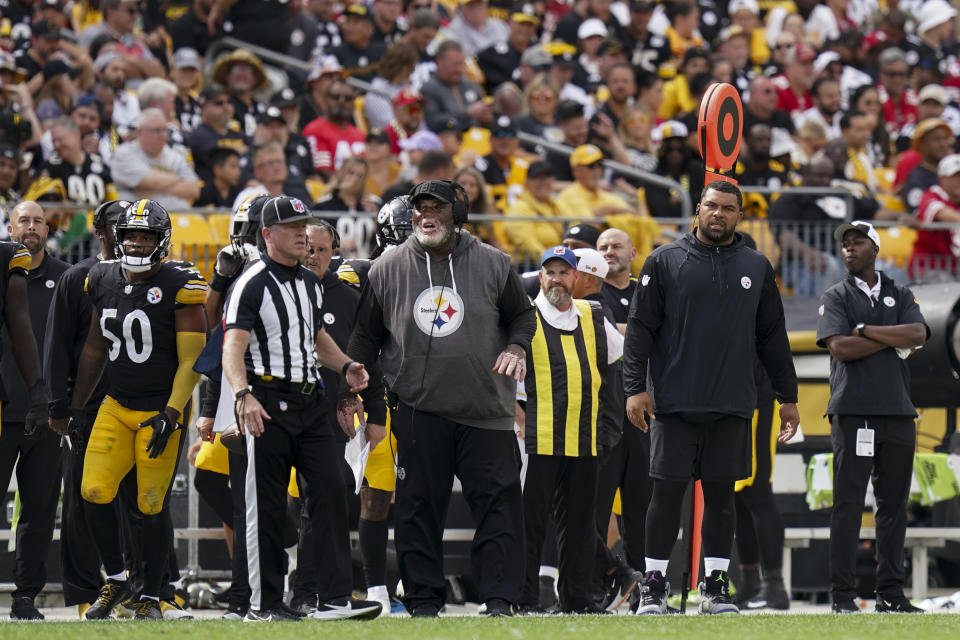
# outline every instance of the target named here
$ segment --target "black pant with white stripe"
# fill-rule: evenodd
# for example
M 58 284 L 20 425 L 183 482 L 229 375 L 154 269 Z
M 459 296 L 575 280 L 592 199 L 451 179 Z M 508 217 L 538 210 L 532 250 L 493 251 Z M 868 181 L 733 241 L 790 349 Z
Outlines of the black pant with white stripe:
M 245 477 L 246 517 L 246 542 L 251 608 L 262 611 L 279 607 L 282 601 L 286 562 L 284 544 L 288 486 L 291 466 L 296 466 L 300 477 L 305 481 L 308 508 L 313 527 L 317 555 L 331 560 L 319 577 L 318 587 L 320 602 L 349 597 L 352 585 L 346 489 L 341 471 L 342 448 L 337 445 L 327 421 L 327 408 L 320 392 L 308 395 L 259 388 L 254 384 L 253 392 L 271 418 L 260 437 L 247 436 L 247 469 Z

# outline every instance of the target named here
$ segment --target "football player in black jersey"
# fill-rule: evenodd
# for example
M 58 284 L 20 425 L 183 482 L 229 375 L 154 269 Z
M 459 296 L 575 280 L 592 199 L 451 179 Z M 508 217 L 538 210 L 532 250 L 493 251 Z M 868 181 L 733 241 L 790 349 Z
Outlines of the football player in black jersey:
M 81 136 L 79 128 L 71 118 L 63 117 L 56 120 L 51 126 L 51 135 L 55 152 L 43 166 L 43 172 L 47 177 L 60 179 L 65 187 L 70 202 L 96 207 L 103 202 L 116 199 L 117 195 L 111 176 L 110 169 L 98 154 L 86 154 L 81 144 Z
M 86 450 L 81 492 L 88 508 L 93 536 L 108 579 L 94 605 L 86 612 L 86 619 L 103 619 L 131 593 L 120 550 L 119 527 L 113 504 L 121 480 L 135 466 L 137 471 L 137 504 L 143 516 L 142 552 L 145 566 L 142 596 L 135 606 L 137 619 L 158 619 L 163 616 L 159 603 L 160 588 L 170 546 L 171 526 L 160 514 L 176 467 L 180 438 L 180 417 L 199 378 L 192 368 L 206 341 L 206 323 L 203 306 L 207 286 L 201 274 L 185 263 L 163 262 L 169 247 L 171 225 L 168 213 L 156 202 L 144 199 L 132 203 L 121 215 L 114 226 L 118 259 L 93 265 L 85 287 L 93 305 L 90 329 L 79 364 L 72 405 L 71 430 L 86 417 L 83 408 L 105 368 L 108 376 L 107 395 L 97 415 Z
M 413 208 L 408 196 L 404 195 L 394 198 L 382 206 L 378 214 L 378 227 L 375 238 L 376 242 L 376 248 L 369 259 L 354 259 L 344 260 L 336 267 L 337 277 L 360 290 L 365 284 L 372 260 L 394 246 L 401 245 L 412 232 L 412 222 Z

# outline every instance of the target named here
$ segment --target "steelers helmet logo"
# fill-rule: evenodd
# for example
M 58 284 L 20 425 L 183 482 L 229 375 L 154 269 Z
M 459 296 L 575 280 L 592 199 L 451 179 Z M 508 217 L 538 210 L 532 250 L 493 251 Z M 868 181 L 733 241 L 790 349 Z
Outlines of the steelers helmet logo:
M 435 337 L 446 337 L 457 331 L 461 326 L 465 312 L 463 300 L 458 294 L 448 287 L 434 286 L 423 291 L 417 298 L 414 304 L 413 313 L 416 324 L 425 334 Z
M 335 320 L 335 318 L 334 314 L 328 312 L 323 315 L 323 322 L 328 325 L 330 325 L 334 324 Z
M 894 298 L 890 296 L 887 296 L 883 298 L 883 302 L 887 307 L 891 307 L 895 306 L 895 302 Z
M 740 282 L 743 289 L 750 289 L 752 285 L 752 283 L 751 279 L 747 276 L 743 276 Z
M 158 304 L 162 299 L 162 290 L 158 287 L 153 287 L 147 291 L 147 301 L 152 304 Z

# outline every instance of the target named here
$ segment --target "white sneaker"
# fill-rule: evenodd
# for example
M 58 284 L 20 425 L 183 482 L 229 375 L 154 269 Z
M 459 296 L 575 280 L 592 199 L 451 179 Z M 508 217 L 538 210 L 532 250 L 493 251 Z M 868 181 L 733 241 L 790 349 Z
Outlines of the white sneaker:
M 379 602 L 360 600 L 351 597 L 319 604 L 317 610 L 308 617 L 320 620 L 331 620 L 348 619 L 367 620 L 375 618 L 381 614 L 382 606 Z
M 378 585 L 380 586 L 368 587 L 366 599 L 369 601 L 380 603 L 382 609 L 380 615 L 382 617 L 389 616 L 391 612 L 391 603 L 389 594 L 386 585 Z

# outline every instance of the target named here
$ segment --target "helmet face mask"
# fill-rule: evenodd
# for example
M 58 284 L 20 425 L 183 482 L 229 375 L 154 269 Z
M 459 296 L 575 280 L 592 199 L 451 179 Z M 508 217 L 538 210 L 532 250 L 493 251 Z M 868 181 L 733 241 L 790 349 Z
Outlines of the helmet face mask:
M 145 272 L 162 262 L 168 253 L 172 227 L 168 213 L 158 202 L 142 199 L 132 203 L 122 212 L 114 225 L 115 247 L 117 256 L 126 270 L 135 273 Z M 135 231 L 150 233 L 155 237 L 152 250 L 144 256 L 126 252 L 130 249 L 124 247 L 124 239 L 128 232 Z
M 401 245 L 413 231 L 413 206 L 408 195 L 404 195 L 393 199 L 382 207 L 377 215 L 378 227 L 376 238 L 378 253 L 382 253 L 389 246 Z
M 264 204 L 274 197 L 264 194 L 257 194 L 246 199 L 239 205 L 233 213 L 230 230 L 230 241 L 237 255 L 244 255 L 244 245 L 257 245 L 257 237 L 261 223 L 261 214 Z

